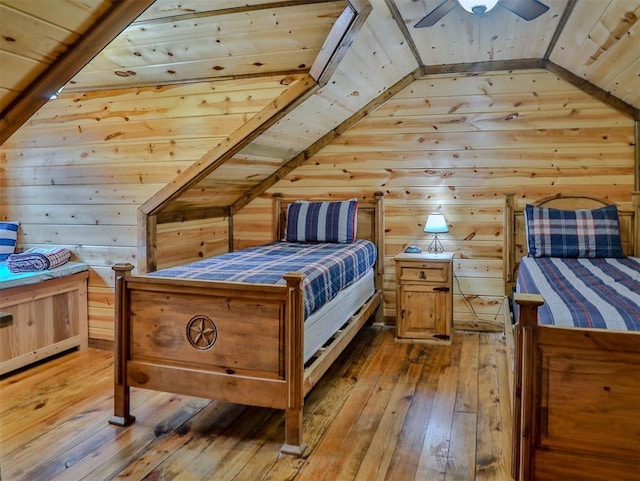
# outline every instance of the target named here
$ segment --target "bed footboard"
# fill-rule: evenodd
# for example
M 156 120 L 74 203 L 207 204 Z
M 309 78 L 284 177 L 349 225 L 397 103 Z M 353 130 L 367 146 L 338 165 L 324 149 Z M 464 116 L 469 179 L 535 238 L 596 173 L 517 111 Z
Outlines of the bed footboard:
M 637 405 L 640 395 L 640 333 L 542 326 L 537 324 L 537 307 L 543 303 L 541 296 L 516 294 L 515 301 L 519 307 L 519 321 L 516 327 L 514 377 L 514 429 L 513 472 L 515 480 L 554 480 L 561 479 L 606 480 L 615 479 L 640 480 L 640 418 L 637 413 Z
M 130 411 L 130 390 L 131 386 L 237 403 L 285 410 L 285 452 L 301 455 L 304 450 L 302 438 L 303 380 L 303 326 L 302 275 L 295 273 L 285 276 L 286 285 L 256 285 L 129 275 L 133 265 L 116 265 L 116 318 L 114 415 L 109 422 L 125 426 L 135 420 Z

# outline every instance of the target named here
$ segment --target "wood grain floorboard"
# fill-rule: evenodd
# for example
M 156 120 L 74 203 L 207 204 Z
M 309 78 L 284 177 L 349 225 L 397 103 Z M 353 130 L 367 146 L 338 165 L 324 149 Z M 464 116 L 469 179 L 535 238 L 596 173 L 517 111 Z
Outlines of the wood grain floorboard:
M 510 404 L 507 375 L 509 367 L 502 337 L 499 333 L 455 332 L 452 347 L 395 342 L 393 328 L 366 325 L 305 399 L 304 437 L 309 447 L 301 459 L 278 453 L 284 438 L 284 416 L 279 411 L 132 388 L 132 412 L 138 420 L 126 429 L 108 424 L 113 404 L 113 358 L 110 352 L 93 349 L 73 352 L 0 379 L 0 481 L 69 481 L 84 480 L 207 481 L 424 481 L 509 480 Z

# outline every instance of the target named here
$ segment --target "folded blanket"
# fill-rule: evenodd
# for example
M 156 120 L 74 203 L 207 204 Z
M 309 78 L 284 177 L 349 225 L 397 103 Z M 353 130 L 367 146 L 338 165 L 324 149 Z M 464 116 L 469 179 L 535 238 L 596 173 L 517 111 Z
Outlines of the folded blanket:
M 26 249 L 23 253 L 10 255 L 7 259 L 7 266 L 11 272 L 25 272 L 49 270 L 64 264 L 70 260 L 71 253 L 68 249 L 61 247 L 57 247 L 45 248 L 37 247 Z

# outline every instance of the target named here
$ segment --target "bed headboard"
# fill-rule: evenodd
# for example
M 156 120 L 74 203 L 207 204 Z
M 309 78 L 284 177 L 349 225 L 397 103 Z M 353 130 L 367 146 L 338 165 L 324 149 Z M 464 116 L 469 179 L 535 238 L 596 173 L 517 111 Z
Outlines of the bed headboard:
M 505 194 L 504 245 L 505 294 L 509 295 L 515 284 L 516 274 L 519 258 L 528 255 L 524 214 L 523 208 L 515 208 L 514 194 Z M 630 208 L 618 206 L 618 211 L 623 249 L 626 255 L 640 256 L 640 192 L 631 192 L 632 204 Z M 537 201 L 528 203 L 537 206 L 567 210 L 592 209 L 614 204 L 613 202 L 588 195 L 575 195 L 567 196 L 559 195 L 542 198 Z
M 382 280 L 384 260 L 384 209 L 383 202 L 384 196 L 382 192 L 375 192 L 372 199 L 359 199 L 357 213 L 357 238 L 369 240 L 376 245 L 378 254 L 376 265 L 376 287 L 382 290 Z M 273 240 L 283 239 L 285 230 L 287 206 L 300 198 L 285 199 L 283 195 L 276 192 L 273 196 L 273 213 L 274 223 Z M 347 199 L 329 198 L 311 198 L 303 200 L 314 201 L 330 201 L 345 200 Z

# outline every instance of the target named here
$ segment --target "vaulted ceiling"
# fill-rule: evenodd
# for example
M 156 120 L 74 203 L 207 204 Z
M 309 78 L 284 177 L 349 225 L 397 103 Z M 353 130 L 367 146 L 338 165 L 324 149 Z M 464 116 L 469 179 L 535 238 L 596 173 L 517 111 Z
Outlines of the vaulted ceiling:
M 235 167 L 251 160 L 258 173 L 245 186 L 245 192 L 262 191 L 416 77 L 452 73 L 474 73 L 499 70 L 545 69 L 598 97 L 636 120 L 640 119 L 640 0 L 543 0 L 550 10 L 530 22 L 499 6 L 482 16 L 467 13 L 453 0 L 242 0 L 154 0 L 120 1 L 98 0 L 0 0 L 0 81 L 0 145 L 62 87 L 66 94 L 197 82 L 242 81 L 255 77 L 280 76 L 291 91 L 287 106 L 272 107 L 270 117 L 257 119 L 226 146 L 219 146 L 193 167 L 201 173 L 188 172 L 148 206 L 149 213 L 174 200 L 196 177 L 201 187 L 218 196 L 215 204 L 239 209 L 251 196 L 227 193 L 222 189 Z M 431 27 L 413 28 L 422 17 L 443 3 L 452 8 Z

